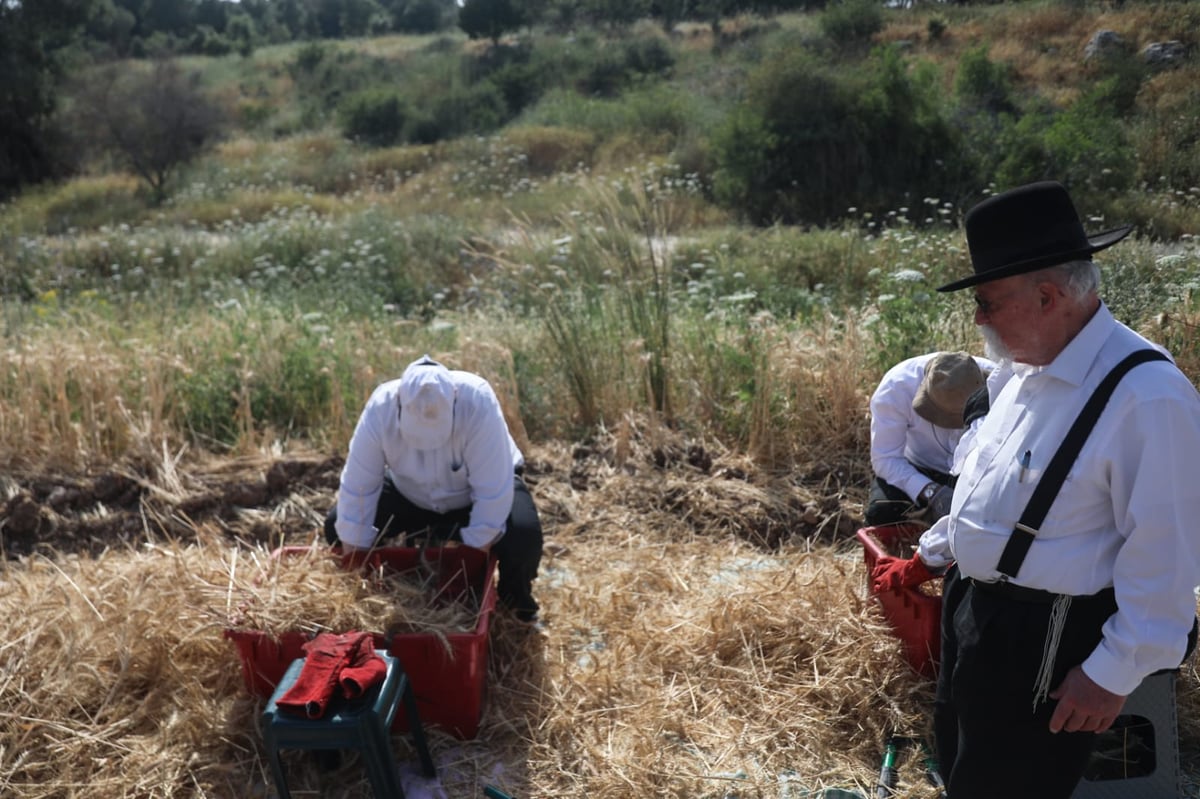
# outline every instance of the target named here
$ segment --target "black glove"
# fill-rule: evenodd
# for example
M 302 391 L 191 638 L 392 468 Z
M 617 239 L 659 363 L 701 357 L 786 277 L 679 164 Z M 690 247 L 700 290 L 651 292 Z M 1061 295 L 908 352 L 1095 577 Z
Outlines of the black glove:
M 953 495 L 953 487 L 949 486 L 942 486 L 934 492 L 928 503 L 928 514 L 927 519 L 931 523 L 949 514 Z

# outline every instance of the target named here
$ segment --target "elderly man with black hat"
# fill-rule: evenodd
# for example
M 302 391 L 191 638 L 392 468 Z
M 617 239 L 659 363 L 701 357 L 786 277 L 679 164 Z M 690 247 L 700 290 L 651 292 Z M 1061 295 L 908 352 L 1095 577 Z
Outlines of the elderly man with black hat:
M 347 549 L 368 549 L 382 538 L 426 534 L 435 540 L 449 539 L 496 554 L 499 570 L 497 591 L 500 602 L 523 622 L 536 623 L 539 607 L 531 592 L 542 554 L 543 534 L 535 504 L 522 478 L 524 459 L 506 424 L 498 398 L 487 380 L 470 372 L 452 370 L 426 356 L 410 364 L 399 378 L 382 383 L 374 390 L 361 413 L 342 472 L 336 505 L 329 511 L 325 526 L 326 539 Z
M 866 525 L 873 526 L 922 519 L 931 523 L 948 512 L 952 490 L 951 474 L 955 451 L 964 430 L 964 408 L 971 395 L 984 386 L 985 374 L 994 366 L 987 359 L 974 357 L 965 352 L 934 352 L 906 359 L 887 370 L 870 400 L 870 454 L 874 477 L 864 514 Z
M 919 583 L 952 563 L 943 594 L 942 652 L 935 709 L 935 734 L 950 799 L 1069 799 L 1081 777 L 1096 733 L 1110 728 L 1128 696 L 1150 673 L 1179 667 L 1195 643 L 1196 584 L 1200 582 L 1200 493 L 1193 482 L 1200 471 L 1200 394 L 1161 349 L 1116 320 L 1098 296 L 1099 274 L 1091 256 L 1128 236 L 1129 226 L 1088 236 L 1063 185 L 1043 181 L 993 196 L 968 211 L 964 226 L 975 273 L 938 290 L 974 289 L 975 319 L 1007 379 L 994 382 L 991 404 L 958 477 L 950 514 L 925 532 L 913 560 L 887 559 L 871 575 L 878 590 Z

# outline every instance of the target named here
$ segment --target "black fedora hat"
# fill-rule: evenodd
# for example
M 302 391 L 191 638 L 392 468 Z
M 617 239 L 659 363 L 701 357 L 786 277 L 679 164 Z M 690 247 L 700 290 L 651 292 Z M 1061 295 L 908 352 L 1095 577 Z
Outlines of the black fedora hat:
M 972 275 L 939 287 L 939 292 L 949 292 L 1075 260 L 1088 258 L 1094 253 L 1117 243 L 1132 231 L 1132 226 L 1124 226 L 1092 235 L 1086 234 L 1066 189 L 1056 181 L 1045 181 L 1025 185 L 986 199 L 970 209 L 965 218 L 965 230 L 974 270 Z

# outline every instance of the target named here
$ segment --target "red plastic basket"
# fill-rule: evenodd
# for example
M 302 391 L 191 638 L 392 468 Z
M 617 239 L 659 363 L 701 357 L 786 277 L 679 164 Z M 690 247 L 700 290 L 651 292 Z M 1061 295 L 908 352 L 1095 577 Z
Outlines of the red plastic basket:
M 405 571 L 417 568 L 422 560 L 438 574 L 437 593 L 458 598 L 470 590 L 478 599 L 479 613 L 475 628 L 471 632 L 436 635 L 429 633 L 396 634 L 389 643 L 382 632 L 371 631 L 377 647 L 399 658 L 416 696 L 421 719 L 424 725 L 435 725 L 463 740 L 476 737 L 486 697 L 490 623 L 497 599 L 494 585 L 495 559 L 480 550 L 467 547 L 428 548 L 388 547 L 373 550 L 365 557 L 342 556 L 342 565 L 349 569 L 364 566 Z M 276 638 L 261 631 L 228 628 L 223 635 L 235 645 L 241 660 L 243 680 L 248 691 L 268 700 L 291 662 L 302 655 L 302 645 L 312 637 L 305 632 L 286 632 Z M 312 552 L 308 547 L 283 547 L 272 554 L 278 557 Z M 392 730 L 396 732 L 408 731 L 408 722 L 405 713 L 396 713 Z
M 942 598 L 924 593 L 914 586 L 891 591 L 871 592 L 880 601 L 884 616 L 904 646 L 905 657 L 915 670 L 927 677 L 935 679 L 940 658 L 940 626 Z M 888 555 L 904 544 L 915 544 L 925 527 L 915 524 L 896 524 L 862 528 L 855 534 L 863 548 L 868 574 L 881 557 Z

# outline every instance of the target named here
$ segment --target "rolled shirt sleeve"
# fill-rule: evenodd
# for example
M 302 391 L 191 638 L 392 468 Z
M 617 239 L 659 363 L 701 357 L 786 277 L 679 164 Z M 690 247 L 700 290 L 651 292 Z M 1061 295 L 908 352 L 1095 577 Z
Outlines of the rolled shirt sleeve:
M 939 573 L 953 563 L 954 558 L 950 549 L 947 531 L 950 517 L 943 517 L 935 522 L 932 526 L 922 533 L 918 543 L 917 554 L 929 570 L 935 573 Z

